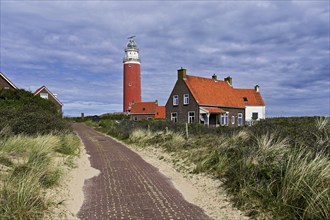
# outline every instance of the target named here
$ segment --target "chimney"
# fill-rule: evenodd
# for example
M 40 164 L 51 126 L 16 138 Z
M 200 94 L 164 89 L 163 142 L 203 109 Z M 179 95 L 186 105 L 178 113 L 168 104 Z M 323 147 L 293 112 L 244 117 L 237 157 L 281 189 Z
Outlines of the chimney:
M 217 80 L 217 75 L 215 74 L 213 74 L 212 77 L 213 80 Z
M 186 69 L 184 69 L 181 67 L 182 68 L 178 70 L 178 80 L 181 80 L 179 79 L 184 80 L 186 79 Z
M 155 105 L 158 106 L 158 100 L 155 100 Z
M 255 88 L 255 91 L 259 93 L 260 91 L 260 87 L 261 86 L 257 85 L 253 88 Z
M 226 81 L 231 87 L 232 85 L 232 77 L 228 76 L 229 77 L 224 78 L 225 83 Z

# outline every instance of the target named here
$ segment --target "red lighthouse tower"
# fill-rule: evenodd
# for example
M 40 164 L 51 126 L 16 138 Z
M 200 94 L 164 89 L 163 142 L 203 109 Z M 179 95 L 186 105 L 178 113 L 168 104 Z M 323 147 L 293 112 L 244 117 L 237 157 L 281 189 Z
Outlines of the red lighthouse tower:
M 141 102 L 141 88 L 140 65 L 139 50 L 134 40 L 133 41 L 134 36 L 128 38 L 129 40 L 126 46 L 125 51 L 125 56 L 123 61 L 124 65 L 124 79 L 123 90 L 124 94 L 123 99 L 123 111 L 126 112 L 130 111 L 131 106 L 132 104 L 137 102 Z

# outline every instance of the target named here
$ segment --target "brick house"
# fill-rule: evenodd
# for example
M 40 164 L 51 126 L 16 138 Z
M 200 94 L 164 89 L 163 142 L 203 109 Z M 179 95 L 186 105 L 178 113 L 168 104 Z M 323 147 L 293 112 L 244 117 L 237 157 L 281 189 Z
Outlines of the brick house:
M 14 90 L 18 88 L 1 72 L 0 73 L 0 89 L 10 89 Z
M 158 102 L 157 100 L 154 102 L 141 102 L 133 103 L 129 112 L 130 118 L 132 120 L 138 120 L 154 118 L 165 118 L 165 106 L 158 106 Z
M 232 78 L 228 77 L 223 80 L 218 80 L 216 74 L 209 78 L 187 75 L 185 69 L 180 69 L 178 72 L 178 78 L 169 98 L 166 104 L 166 118 L 172 121 L 182 123 L 199 123 L 208 126 L 226 126 L 233 127 L 245 125 L 246 118 L 253 114 L 255 117 L 254 111 L 258 110 L 258 119 L 265 118 L 265 106 L 259 90 L 259 85 L 254 89 L 235 89 L 232 85 Z
M 47 99 L 55 104 L 57 109 L 59 113 L 62 113 L 62 108 L 63 104 L 61 103 L 57 97 L 57 95 L 52 93 L 46 86 L 43 86 L 41 87 L 35 91 L 34 96 L 38 95 L 42 98 Z

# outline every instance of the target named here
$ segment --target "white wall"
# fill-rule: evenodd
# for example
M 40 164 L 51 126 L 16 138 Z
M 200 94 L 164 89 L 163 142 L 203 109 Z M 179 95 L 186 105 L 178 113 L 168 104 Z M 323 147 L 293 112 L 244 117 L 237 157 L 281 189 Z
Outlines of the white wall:
M 257 112 L 258 114 L 258 119 L 256 120 L 265 119 L 265 106 L 246 106 L 245 111 L 245 119 L 246 121 L 250 121 L 252 118 L 252 114 L 253 112 Z

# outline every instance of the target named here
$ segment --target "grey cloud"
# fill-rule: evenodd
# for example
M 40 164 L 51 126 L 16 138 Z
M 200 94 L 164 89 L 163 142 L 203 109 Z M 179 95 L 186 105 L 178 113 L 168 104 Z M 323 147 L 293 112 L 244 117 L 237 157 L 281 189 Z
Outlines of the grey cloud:
M 20 87 L 31 88 L 45 84 L 53 87 L 65 103 L 64 111 L 73 114 L 81 112 L 75 108 L 83 109 L 86 104 L 86 111 L 121 111 L 122 97 L 122 67 L 123 49 L 129 35 L 137 35 L 136 40 L 140 48 L 142 77 L 142 94 L 145 101 L 159 100 L 161 104 L 165 103 L 177 77 L 176 70 L 181 67 L 187 68 L 190 74 L 208 77 L 215 73 L 221 78 L 231 75 L 234 79 L 234 87 L 252 88 L 256 84 L 261 85 L 262 93 L 267 105 L 267 114 L 271 116 L 286 115 L 329 115 L 329 97 L 326 93 L 329 89 L 329 6 L 327 2 L 275 1 L 228 2 L 208 1 L 198 2 L 194 1 L 166 2 L 103 1 L 97 2 L 86 1 L 20 2 L 3 2 L 1 10 L 1 70 L 17 80 Z M 86 103 L 96 102 L 95 107 Z M 321 103 L 317 107 L 315 99 Z

